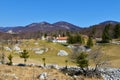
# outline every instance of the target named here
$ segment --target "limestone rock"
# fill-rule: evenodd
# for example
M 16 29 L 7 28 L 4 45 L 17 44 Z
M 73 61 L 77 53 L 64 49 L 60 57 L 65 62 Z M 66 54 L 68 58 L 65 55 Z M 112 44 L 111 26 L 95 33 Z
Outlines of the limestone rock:
M 60 50 L 57 55 L 60 56 L 68 56 L 68 53 L 66 51 L 62 50 Z

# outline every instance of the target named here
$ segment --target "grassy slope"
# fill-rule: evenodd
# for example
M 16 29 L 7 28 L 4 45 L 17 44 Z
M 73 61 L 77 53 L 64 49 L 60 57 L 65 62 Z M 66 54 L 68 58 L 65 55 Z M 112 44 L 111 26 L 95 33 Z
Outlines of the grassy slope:
M 110 65 L 110 66 L 115 67 L 120 67 L 120 63 L 119 65 L 120 61 L 119 63 L 120 59 L 120 45 L 110 44 L 100 44 L 102 45 L 97 45 L 92 48 L 95 49 L 101 47 L 103 52 L 105 53 L 105 55 L 109 61 Z
M 48 52 L 43 53 L 45 54 L 39 55 L 34 53 L 33 51 L 29 50 L 30 58 L 29 58 L 27 63 L 33 63 L 42 64 L 43 62 L 42 63 L 42 58 L 46 57 L 44 58 L 46 58 L 46 63 L 49 64 L 54 64 L 63 65 L 64 67 L 65 63 L 65 59 L 66 60 L 69 58 L 67 57 L 57 56 L 57 54 L 59 51 L 60 50 L 64 50 L 68 52 L 70 55 L 71 51 L 71 50 L 66 47 L 61 45 L 62 44 L 48 42 L 40 40 L 34 41 L 36 40 L 30 40 L 28 41 L 23 41 L 23 43 L 19 46 L 23 49 L 34 48 L 48 48 Z M 107 55 L 110 59 L 111 65 L 114 67 L 120 67 L 119 60 L 120 62 L 120 45 L 107 44 L 105 45 L 101 45 L 103 50 Z M 14 52 L 7 52 L 9 51 L 5 52 L 7 56 L 9 53 L 12 53 L 14 57 L 13 58 L 13 62 L 18 63 L 23 63 L 23 59 L 19 58 L 19 55 Z M 73 62 L 72 64 L 69 60 L 68 65 L 73 65 Z M 33 43 L 38 42 L 38 45 L 36 45 Z M 98 46 L 93 47 L 96 48 L 100 46 Z
M 39 54 L 35 54 L 35 52 L 31 50 L 28 50 L 30 57 L 28 60 L 28 63 L 34 63 L 41 64 L 42 62 L 42 58 L 46 58 L 46 63 L 50 64 L 54 64 L 63 65 L 65 64 L 65 60 L 68 60 L 68 57 L 62 56 L 57 56 L 57 54 L 59 51 L 60 50 L 64 50 L 70 54 L 71 52 L 71 50 L 66 47 L 62 45 L 57 43 L 53 43 L 40 40 L 36 41 L 34 40 L 31 40 L 27 41 L 22 41 L 24 42 L 20 45 L 21 49 L 36 48 L 48 48 L 48 51 L 40 55 Z M 11 52 L 7 52 L 9 51 L 5 52 L 7 56 L 9 53 L 12 53 L 14 57 L 13 58 L 13 62 L 18 63 L 16 62 L 23 63 L 23 61 L 20 57 L 19 59 L 19 53 L 18 55 L 15 51 Z M 33 44 L 36 42 L 39 44 L 37 45 Z M 70 65 L 74 63 L 68 62 L 69 65 L 70 63 Z
M 120 45 L 109 44 L 111 45 L 107 45 L 103 46 L 103 48 L 108 57 L 109 57 L 111 65 L 114 67 L 120 67 Z

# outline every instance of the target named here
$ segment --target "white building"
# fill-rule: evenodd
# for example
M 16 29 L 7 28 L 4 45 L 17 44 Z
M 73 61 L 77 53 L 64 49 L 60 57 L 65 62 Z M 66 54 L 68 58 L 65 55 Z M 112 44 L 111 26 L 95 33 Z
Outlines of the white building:
M 54 40 L 52 41 L 54 42 L 63 43 L 67 43 L 67 37 L 58 37 Z

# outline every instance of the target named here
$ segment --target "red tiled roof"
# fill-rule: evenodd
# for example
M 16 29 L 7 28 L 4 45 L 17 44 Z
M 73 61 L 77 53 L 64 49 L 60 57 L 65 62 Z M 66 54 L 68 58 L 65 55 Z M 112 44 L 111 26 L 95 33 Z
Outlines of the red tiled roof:
M 67 37 L 58 37 L 57 40 L 67 40 Z

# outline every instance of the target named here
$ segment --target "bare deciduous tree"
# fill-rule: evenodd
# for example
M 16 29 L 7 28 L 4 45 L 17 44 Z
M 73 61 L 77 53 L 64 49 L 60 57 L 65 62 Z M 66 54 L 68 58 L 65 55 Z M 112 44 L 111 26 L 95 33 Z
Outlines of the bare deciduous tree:
M 109 66 L 109 59 L 106 54 L 102 51 L 102 48 L 97 48 L 99 49 L 93 50 L 90 52 L 89 53 L 89 59 L 92 60 L 93 63 L 95 67 L 94 71 L 96 71 L 100 68 L 102 67 L 106 67 Z

